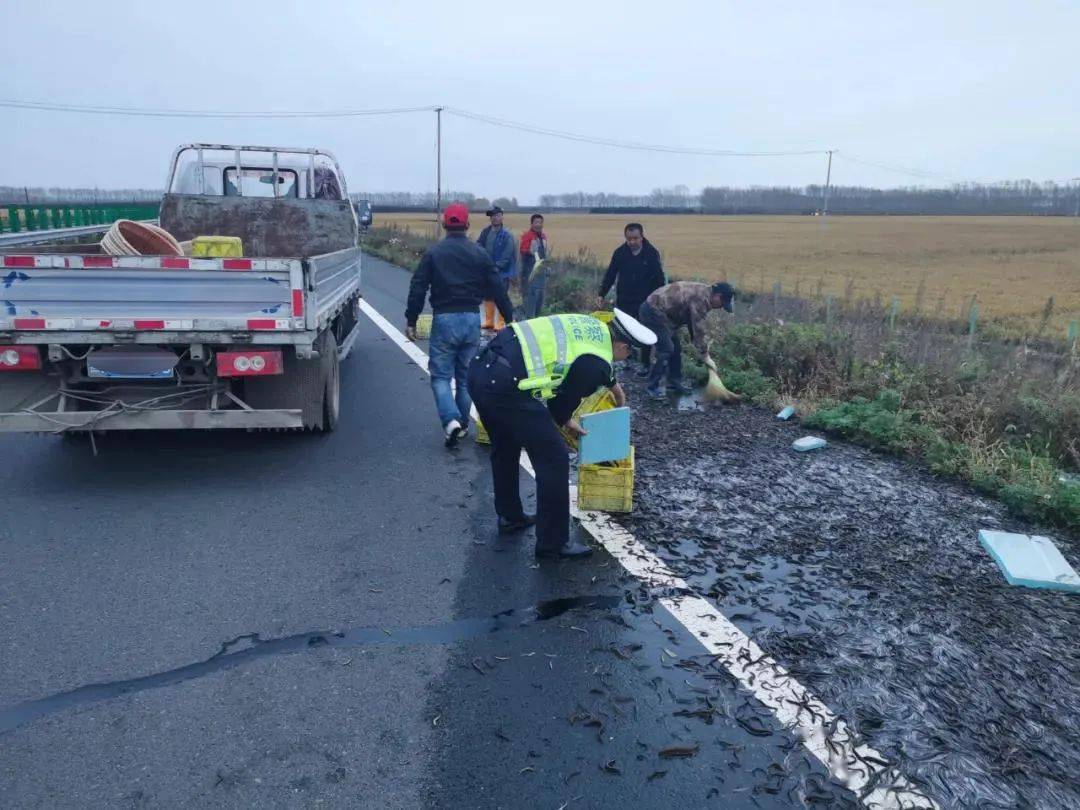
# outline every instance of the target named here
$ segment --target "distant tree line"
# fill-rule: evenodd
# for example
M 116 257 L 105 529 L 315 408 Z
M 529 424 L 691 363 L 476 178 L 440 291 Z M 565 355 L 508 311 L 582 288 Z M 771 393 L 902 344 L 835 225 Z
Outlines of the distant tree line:
M 349 194 L 355 200 L 368 200 L 375 209 L 386 209 L 393 208 L 402 209 L 433 210 L 436 203 L 436 196 L 434 192 L 411 192 L 401 191 L 381 192 L 368 191 Z M 464 202 L 472 207 L 480 199 L 473 193 L 457 191 L 444 191 L 442 197 L 444 202 L 455 201 Z
M 1050 182 L 1042 183 L 1023 180 L 989 184 L 961 184 L 939 189 L 917 187 L 886 189 L 851 186 L 831 186 L 828 195 L 828 212 L 840 214 L 922 215 L 1080 215 L 1080 180 L 1062 184 Z M 701 194 L 700 207 L 704 213 L 731 214 L 811 214 L 821 212 L 824 202 L 822 185 L 812 185 L 804 187 L 754 187 L 748 188 L 706 187 Z
M 1021 180 L 989 184 L 959 184 L 946 188 L 909 187 L 886 189 L 852 186 L 831 186 L 828 196 L 828 211 L 836 214 L 893 215 L 1062 215 L 1080 216 L 1080 179 L 1062 183 Z M 823 185 L 810 185 L 803 187 L 706 187 L 699 196 L 691 195 L 685 186 L 655 190 L 649 195 L 626 195 L 582 192 L 540 195 L 541 210 L 563 209 L 587 210 L 596 213 L 626 213 L 645 212 L 664 213 L 697 212 L 716 214 L 817 214 L 824 206 Z
M 1080 179 L 1062 183 L 1022 180 L 988 184 L 964 183 L 945 188 L 906 187 L 887 189 L 854 186 L 832 186 L 828 193 L 828 212 L 840 214 L 931 215 L 1057 215 L 1080 216 Z M 657 213 L 766 214 L 816 214 L 823 209 L 823 188 L 820 184 L 801 187 L 705 187 L 700 195 L 691 194 L 687 186 L 679 185 L 669 188 L 655 188 L 649 194 L 633 195 L 599 192 L 577 192 L 541 195 L 537 206 L 521 206 L 515 197 L 488 198 L 461 191 L 445 191 L 442 202 L 459 201 L 480 212 L 495 204 L 507 211 L 572 209 L 608 213 L 652 212 Z M 162 191 L 157 189 L 113 189 L 0 186 L 0 204 L 52 205 L 110 203 L 147 203 L 159 201 Z M 432 211 L 437 201 L 434 192 L 362 192 L 351 195 L 354 200 L 368 199 L 375 209 Z
M 160 199 L 163 192 L 159 189 L 117 189 L 42 187 L 8 186 L 0 186 L 0 204 L 11 205 L 43 205 L 115 203 L 157 203 Z
M 433 211 L 436 204 L 436 196 L 434 192 L 360 192 L 349 195 L 354 201 L 363 200 L 369 201 L 375 210 L 392 211 Z M 485 211 L 495 204 L 507 212 L 521 210 L 517 197 L 497 197 L 492 200 L 469 192 L 453 191 L 443 191 L 442 202 L 444 206 L 451 202 L 461 202 L 467 204 L 472 211 Z
M 678 185 L 671 188 L 657 188 L 648 194 L 632 195 L 599 192 L 593 193 L 580 191 L 560 194 L 544 194 L 539 197 L 539 208 L 546 210 L 562 208 L 579 209 L 605 209 L 632 210 L 655 209 L 692 210 L 700 208 L 700 197 L 691 194 L 690 189 L 684 185 Z

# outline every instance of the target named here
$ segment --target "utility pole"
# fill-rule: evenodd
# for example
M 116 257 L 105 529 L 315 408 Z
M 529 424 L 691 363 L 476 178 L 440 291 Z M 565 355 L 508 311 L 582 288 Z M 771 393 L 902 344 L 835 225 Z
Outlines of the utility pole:
M 438 219 L 442 209 L 441 200 L 441 113 L 444 107 L 435 107 L 437 121 L 436 128 L 437 152 L 437 178 L 436 201 L 436 236 L 438 233 Z
M 828 200 L 831 178 L 831 167 L 833 154 L 837 150 L 831 149 L 827 151 L 828 158 L 827 167 L 827 173 L 825 185 L 823 189 L 822 210 L 822 217 L 827 216 L 828 210 Z

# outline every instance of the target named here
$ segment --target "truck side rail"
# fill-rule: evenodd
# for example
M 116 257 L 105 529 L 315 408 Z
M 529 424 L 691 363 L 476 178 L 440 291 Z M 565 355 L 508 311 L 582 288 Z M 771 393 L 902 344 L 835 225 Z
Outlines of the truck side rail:
M 0 333 L 17 343 L 58 342 L 57 332 L 66 332 L 65 340 L 83 343 L 111 343 L 121 333 L 148 337 L 133 342 L 163 342 L 178 333 L 221 333 L 227 338 L 233 333 L 287 333 L 307 330 L 303 260 L 298 259 L 151 257 L 117 257 L 104 255 L 12 254 L 0 256 Z
M 313 299 L 312 312 L 307 322 L 308 328 L 322 330 L 336 317 L 356 294 L 360 285 L 361 261 L 361 250 L 357 247 L 353 247 L 305 260 L 308 276 L 308 288 Z

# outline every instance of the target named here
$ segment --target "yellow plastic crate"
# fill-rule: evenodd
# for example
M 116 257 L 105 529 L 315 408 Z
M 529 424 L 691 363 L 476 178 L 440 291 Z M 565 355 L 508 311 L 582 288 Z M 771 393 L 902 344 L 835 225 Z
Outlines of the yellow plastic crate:
M 628 512 L 633 511 L 634 459 L 634 450 L 631 446 L 630 455 L 622 461 L 614 462 L 614 466 L 603 464 L 587 464 L 578 466 L 578 508 L 583 511 Z
M 615 405 L 614 396 L 609 389 L 604 388 L 585 398 L 574 412 L 573 418 L 578 419 L 585 415 L 613 409 Z M 576 450 L 578 446 L 578 439 L 560 426 L 559 431 L 570 448 Z
M 231 258 L 243 256 L 243 245 L 240 237 L 203 235 L 194 237 L 191 246 L 191 255 L 195 257 L 218 258 Z
M 578 418 L 583 415 L 597 412 L 614 408 L 615 404 L 614 398 L 609 389 L 603 389 L 584 399 L 575 412 L 573 417 Z M 490 445 L 491 443 L 489 435 L 479 418 L 475 421 L 476 433 L 476 440 L 478 444 Z M 568 432 L 559 427 L 559 429 L 568 445 L 573 449 L 577 449 L 577 439 Z
M 489 445 L 491 444 L 490 438 L 486 430 L 481 421 L 477 418 L 475 422 L 476 434 L 476 443 L 480 444 Z
M 418 316 L 416 324 L 417 338 L 426 339 L 430 337 L 433 316 L 429 313 L 425 313 Z

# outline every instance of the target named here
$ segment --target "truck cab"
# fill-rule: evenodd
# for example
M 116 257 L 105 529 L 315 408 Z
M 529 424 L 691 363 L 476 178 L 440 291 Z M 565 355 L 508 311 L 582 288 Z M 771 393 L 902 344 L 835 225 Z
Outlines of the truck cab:
M 310 256 L 356 246 L 360 227 L 339 167 L 331 153 L 316 149 L 190 144 L 175 150 L 160 213 L 160 225 L 180 241 L 211 233 L 238 236 L 252 255 Z

